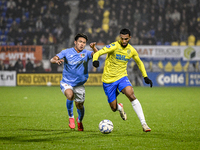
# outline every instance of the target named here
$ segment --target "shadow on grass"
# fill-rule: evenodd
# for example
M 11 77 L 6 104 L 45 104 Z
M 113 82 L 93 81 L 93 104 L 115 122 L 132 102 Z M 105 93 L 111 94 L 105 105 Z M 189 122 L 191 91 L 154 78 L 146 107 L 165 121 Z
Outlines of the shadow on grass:
M 0 142 L 18 143 L 35 142 L 58 142 L 75 141 L 79 140 L 84 139 L 103 140 L 102 139 L 106 140 L 112 139 L 114 140 L 119 138 L 119 136 L 123 139 L 132 139 L 137 138 L 145 140 L 159 139 L 173 141 L 181 142 L 192 141 L 198 141 L 199 139 L 200 138 L 194 139 L 194 135 L 185 135 L 182 133 L 177 132 L 173 133 L 167 132 L 149 132 L 151 133 L 135 132 L 132 133 L 128 132 L 121 132 L 115 131 L 110 134 L 103 134 L 97 130 L 86 130 L 82 132 L 81 131 L 77 131 L 77 129 L 73 130 L 68 128 L 69 129 L 38 129 L 24 128 L 20 128 L 22 129 L 8 130 L 0 130 L 2 135 L 3 132 L 7 134 L 3 134 L 3 135 L 7 135 L 7 136 L 0 136 Z
M 80 138 L 80 135 L 82 135 L 82 138 L 87 138 L 88 136 L 93 137 L 97 136 L 99 133 L 100 132 L 95 130 L 87 131 L 83 131 L 83 132 L 73 129 L 68 129 L 64 130 L 58 129 L 32 129 L 24 128 L 26 129 L 21 128 L 23 129 L 9 130 L 6 131 L 8 132 L 13 132 L 9 135 L 11 136 L 0 136 L 0 141 L 20 142 L 34 142 L 57 141 L 65 139 L 76 139 Z M 3 130 L 4 132 L 7 130 Z M 0 131 L 2 131 L 1 129 Z

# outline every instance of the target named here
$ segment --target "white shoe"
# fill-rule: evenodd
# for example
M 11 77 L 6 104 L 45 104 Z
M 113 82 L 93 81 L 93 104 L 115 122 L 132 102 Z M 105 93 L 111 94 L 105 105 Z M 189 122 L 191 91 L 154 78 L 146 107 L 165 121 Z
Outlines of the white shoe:
M 123 105 L 124 104 L 120 103 L 119 104 L 122 108 L 122 110 L 118 112 L 120 112 L 120 115 L 123 120 L 127 120 L 127 116 L 124 110 Z
M 148 126 L 147 124 L 143 124 L 142 127 L 143 127 L 143 131 L 146 132 L 150 132 L 151 130 Z

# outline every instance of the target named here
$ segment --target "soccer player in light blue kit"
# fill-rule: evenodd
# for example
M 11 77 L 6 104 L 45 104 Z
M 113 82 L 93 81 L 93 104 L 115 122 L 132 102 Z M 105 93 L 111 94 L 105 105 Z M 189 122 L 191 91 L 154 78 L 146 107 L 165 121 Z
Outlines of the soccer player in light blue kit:
M 92 58 L 93 54 L 98 51 L 94 48 L 94 43 L 91 43 L 90 46 L 93 50 L 93 52 L 85 49 L 86 43 L 88 39 L 86 35 L 84 34 L 80 34 L 80 33 L 75 36 L 74 47 L 63 50 L 55 56 L 49 61 L 52 63 L 56 63 L 59 65 L 63 63 L 64 61 L 64 66 L 62 75 L 62 79 L 60 83 L 60 86 L 61 90 L 66 97 L 67 99 L 66 106 L 68 111 L 69 119 L 69 126 L 72 130 L 73 129 L 75 128 L 75 124 L 73 110 L 73 101 L 75 101 L 76 109 L 77 107 L 78 116 L 76 120 L 77 122 L 78 127 L 78 131 L 83 131 L 84 129 L 82 122 L 84 115 L 84 111 L 85 111 L 84 107 L 85 95 L 85 90 L 84 83 L 87 81 L 88 77 L 88 61 Z

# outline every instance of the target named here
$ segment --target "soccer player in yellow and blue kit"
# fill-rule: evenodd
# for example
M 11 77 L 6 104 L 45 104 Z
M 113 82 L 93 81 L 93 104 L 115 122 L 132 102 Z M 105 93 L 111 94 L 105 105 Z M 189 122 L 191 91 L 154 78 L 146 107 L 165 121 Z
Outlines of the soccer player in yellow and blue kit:
M 93 66 L 95 67 L 99 67 L 99 63 L 98 59 L 101 55 L 106 54 L 107 54 L 106 60 L 105 61 L 105 65 L 102 78 L 103 85 L 104 91 L 107 97 L 110 106 L 113 112 L 117 111 L 118 110 L 123 120 L 127 120 L 127 116 L 124 111 L 122 103 L 117 103 L 117 97 L 119 93 L 120 92 L 121 92 L 126 95 L 132 104 L 133 108 L 137 115 L 145 132 L 150 132 L 151 130 L 148 126 L 145 119 L 143 112 L 143 110 L 140 103 L 134 94 L 134 91 L 130 82 L 127 76 L 127 70 L 126 70 L 129 59 L 133 58 L 137 64 L 144 78 L 145 83 L 150 84 L 150 87 L 152 87 L 152 81 L 148 78 L 143 62 L 141 61 L 137 52 L 129 43 L 131 36 L 129 29 L 122 29 L 120 32 L 120 40 L 110 44 L 104 47 L 93 55 Z M 95 45 L 93 48 L 96 49 Z

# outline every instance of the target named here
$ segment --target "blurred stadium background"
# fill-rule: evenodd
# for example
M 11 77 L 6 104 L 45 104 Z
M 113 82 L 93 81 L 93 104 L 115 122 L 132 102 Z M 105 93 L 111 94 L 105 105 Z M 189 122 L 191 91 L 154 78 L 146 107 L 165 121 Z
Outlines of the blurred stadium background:
M 96 41 L 99 49 L 104 46 L 119 39 L 118 35 L 121 28 L 129 28 L 132 33 L 130 43 L 137 49 L 140 56 L 144 63 L 148 73 L 156 85 L 161 86 L 200 86 L 200 23 L 200 0 L 102 0 L 8 0 L 0 0 L 0 60 L 1 86 L 7 85 L 8 80 L 16 80 L 14 85 L 39 85 L 34 82 L 34 74 L 41 73 L 42 78 L 38 82 L 42 81 L 40 85 L 46 85 L 47 81 L 53 83 L 53 78 L 59 79 L 60 75 L 56 78 L 52 73 L 62 73 L 62 66 L 50 64 L 49 59 L 59 52 L 63 49 L 73 46 L 74 37 L 77 33 L 82 32 L 88 35 L 89 39 L 88 43 Z M 128 64 L 128 71 L 131 82 L 135 85 L 142 86 L 143 82 L 141 76 L 135 63 L 131 60 Z M 89 75 L 95 78 L 88 80 L 91 85 L 101 84 L 99 73 L 102 73 L 105 57 L 103 56 L 100 61 L 101 66 L 97 69 L 93 68 L 90 62 L 89 69 L 89 73 L 98 73 L 95 75 Z M 16 72 L 16 77 L 12 77 L 11 71 Z M 56 81 L 55 86 L 60 83 Z

